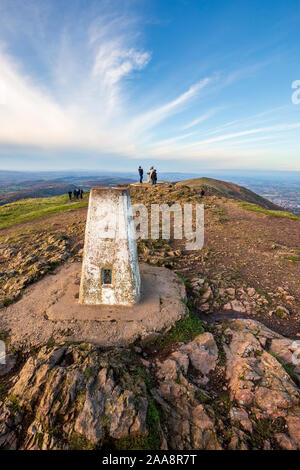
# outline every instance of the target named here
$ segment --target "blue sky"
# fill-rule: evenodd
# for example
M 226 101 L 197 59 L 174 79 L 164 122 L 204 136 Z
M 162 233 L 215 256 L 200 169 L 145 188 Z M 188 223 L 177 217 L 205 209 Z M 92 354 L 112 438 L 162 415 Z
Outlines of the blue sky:
M 255 169 L 300 170 L 300 104 L 295 104 L 300 96 L 300 3 L 295 1 L 241 0 L 50 0 L 0 0 L 0 169 L 107 169 L 124 170 L 135 169 L 137 164 L 148 165 L 153 164 L 162 170 L 199 172 L 203 169 Z

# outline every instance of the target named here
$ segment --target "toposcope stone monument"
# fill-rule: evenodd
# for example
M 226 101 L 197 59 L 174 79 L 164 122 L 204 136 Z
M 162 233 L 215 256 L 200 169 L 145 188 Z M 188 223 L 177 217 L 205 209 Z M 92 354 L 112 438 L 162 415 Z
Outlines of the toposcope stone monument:
M 105 187 L 96 187 L 91 190 L 89 204 L 86 227 L 82 270 L 79 297 L 79 304 L 132 306 L 139 302 L 141 291 L 141 282 L 136 243 L 135 226 L 132 212 L 129 189 L 125 188 Z
M 128 188 L 110 188 L 99 187 L 91 189 L 86 227 L 83 263 L 74 261 L 66 262 L 54 275 L 46 277 L 31 287 L 18 303 L 8 306 L 6 314 L 8 324 L 14 338 L 24 341 L 24 337 L 30 338 L 30 344 L 45 342 L 57 332 L 59 337 L 64 337 L 69 341 L 86 341 L 103 347 L 126 346 L 136 340 L 156 332 L 165 331 L 188 313 L 184 301 L 186 297 L 184 285 L 177 275 L 170 270 L 138 262 L 134 222 Z M 0 363 L 4 360 L 0 342 Z M 20 318 L 24 319 L 20 330 Z M 69 326 L 65 329 L 67 321 Z M 11 362 L 6 363 L 11 367 Z

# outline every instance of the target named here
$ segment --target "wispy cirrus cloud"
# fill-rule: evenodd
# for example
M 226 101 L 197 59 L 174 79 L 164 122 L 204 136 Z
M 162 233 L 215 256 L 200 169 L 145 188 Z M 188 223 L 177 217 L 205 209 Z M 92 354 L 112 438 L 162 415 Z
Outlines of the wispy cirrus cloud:
M 0 50 L 0 63 L 2 99 L 0 110 L 0 145 L 11 145 L 50 148 L 72 149 L 77 148 L 134 156 L 142 147 L 145 134 L 158 124 L 179 111 L 209 85 L 211 79 L 205 78 L 192 85 L 173 99 L 134 115 L 128 106 L 126 92 L 126 80 L 146 68 L 151 60 L 151 52 L 141 47 L 140 36 L 136 30 L 136 19 L 132 15 L 109 13 L 104 10 L 102 14 L 78 29 L 65 26 L 56 32 L 58 39 L 56 52 L 52 51 L 52 58 L 47 64 L 50 70 L 48 83 L 38 82 L 28 69 L 28 64 L 12 56 L 3 46 Z M 43 30 L 40 24 L 39 31 Z
M 259 133 L 275 133 L 298 129 L 300 127 L 300 123 L 293 123 L 291 124 L 283 124 L 252 129 L 250 129 L 238 132 L 226 134 L 221 135 L 213 138 L 207 139 L 201 141 L 195 142 L 192 145 L 209 144 L 222 141 L 229 140 L 241 137 L 247 135 L 251 135 Z
M 192 142 L 174 145 L 175 140 L 163 141 L 157 142 L 155 146 L 151 149 L 151 154 L 154 158 L 160 155 L 165 158 L 177 156 L 177 158 L 184 158 L 188 155 L 190 159 L 204 158 L 213 157 L 211 158 L 228 159 L 231 154 L 231 159 L 240 158 L 248 158 L 250 155 L 259 157 L 265 154 L 267 145 L 274 153 L 273 146 L 274 139 L 278 142 L 289 142 L 285 136 L 287 132 L 296 130 L 300 127 L 300 123 L 290 123 L 245 130 L 240 132 L 223 134 L 214 138 L 198 140 Z M 256 144 L 260 142 L 259 148 L 253 148 L 250 144 Z M 262 141 L 266 142 L 266 146 L 261 145 Z M 251 136 L 245 140 L 243 136 Z M 196 135 L 194 133 L 185 136 Z M 231 141 L 229 146 L 227 141 Z M 260 137 L 259 134 L 265 134 Z
M 205 121 L 214 115 L 215 115 L 218 110 L 218 108 L 214 109 L 213 109 L 207 112 L 195 119 L 191 121 L 182 127 L 182 130 L 186 130 L 196 126 L 201 123 Z
M 152 69 L 156 51 L 151 49 L 143 39 L 140 17 L 129 8 L 111 8 L 111 2 L 103 1 L 96 2 L 79 17 L 74 12 L 69 18 L 69 9 L 58 20 L 49 2 L 43 2 L 46 10 L 40 9 L 37 1 L 9 0 L 19 7 L 12 9 L 9 18 L 4 15 L 9 11 L 10 1 L 3 0 L 7 7 L 0 3 L 0 110 L 0 147 L 16 146 L 22 149 L 30 148 L 57 150 L 72 153 L 74 149 L 101 155 L 115 155 L 127 158 L 145 158 L 207 160 L 233 162 L 249 155 L 261 156 L 269 144 L 281 141 L 292 132 L 296 133 L 300 126 L 297 119 L 285 121 L 281 117 L 285 111 L 283 105 L 255 113 L 255 109 L 248 115 L 245 103 L 234 102 L 232 92 L 227 102 L 223 97 L 228 89 L 259 72 L 270 61 L 262 60 L 258 63 L 238 68 L 230 67 L 227 71 L 211 70 L 204 74 L 193 74 L 193 81 L 187 74 L 183 80 L 165 81 L 163 87 L 158 77 L 150 90 L 147 78 Z M 143 94 L 148 93 L 153 99 L 143 100 Z M 114 5 L 132 3 L 113 0 Z M 20 45 L 23 40 L 27 43 L 24 51 Z M 145 78 L 146 86 L 141 85 Z
M 207 77 L 197 83 L 190 86 L 188 90 L 179 95 L 178 97 L 173 100 L 162 105 L 145 112 L 142 114 L 137 116 L 131 123 L 135 131 L 139 133 L 146 131 L 154 127 L 162 121 L 173 115 L 175 113 L 180 111 L 184 105 L 188 104 L 188 102 L 199 95 L 200 91 L 207 87 L 211 82 L 211 78 Z
M 0 68 L 5 91 L 5 98 L 0 109 L 0 142 L 7 144 L 31 146 L 73 148 L 77 147 L 109 152 L 121 152 L 131 156 L 138 146 L 137 136 L 150 129 L 161 121 L 177 111 L 210 82 L 207 78 L 199 82 L 170 102 L 132 118 L 128 117 L 127 121 L 117 125 L 113 125 L 114 114 L 108 114 L 117 110 L 117 103 L 112 111 L 113 102 L 106 95 L 103 100 L 99 92 L 97 106 L 93 109 L 84 107 L 89 104 L 90 97 L 89 92 L 79 96 L 77 102 L 72 101 L 61 104 L 43 89 L 38 87 L 3 51 L 0 55 Z M 119 88 L 114 89 L 126 72 L 115 71 L 113 64 L 104 68 L 110 76 L 100 77 L 101 81 L 100 86 L 108 89 L 115 94 L 114 99 L 118 99 Z M 104 105 L 101 113 L 105 114 L 105 119 L 97 115 L 100 105 Z M 131 66 L 124 66 L 128 74 Z

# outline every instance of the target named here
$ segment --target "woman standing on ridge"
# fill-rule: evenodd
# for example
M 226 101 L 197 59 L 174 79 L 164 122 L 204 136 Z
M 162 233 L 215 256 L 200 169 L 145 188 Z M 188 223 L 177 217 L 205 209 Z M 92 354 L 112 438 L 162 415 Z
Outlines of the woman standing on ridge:
M 153 168 L 151 172 L 151 175 L 152 185 L 156 185 L 157 183 L 157 174 L 156 169 Z

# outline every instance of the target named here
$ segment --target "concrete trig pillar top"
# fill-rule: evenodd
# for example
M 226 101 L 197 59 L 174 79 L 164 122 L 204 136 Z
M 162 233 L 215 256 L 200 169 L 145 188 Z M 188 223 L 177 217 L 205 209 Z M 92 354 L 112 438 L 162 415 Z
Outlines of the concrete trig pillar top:
M 84 250 L 79 300 L 80 303 L 94 305 L 100 304 L 115 305 L 132 305 L 138 302 L 140 297 L 140 275 L 136 243 L 135 228 L 132 213 L 129 188 L 97 187 L 91 189 L 89 203 L 86 226 Z

